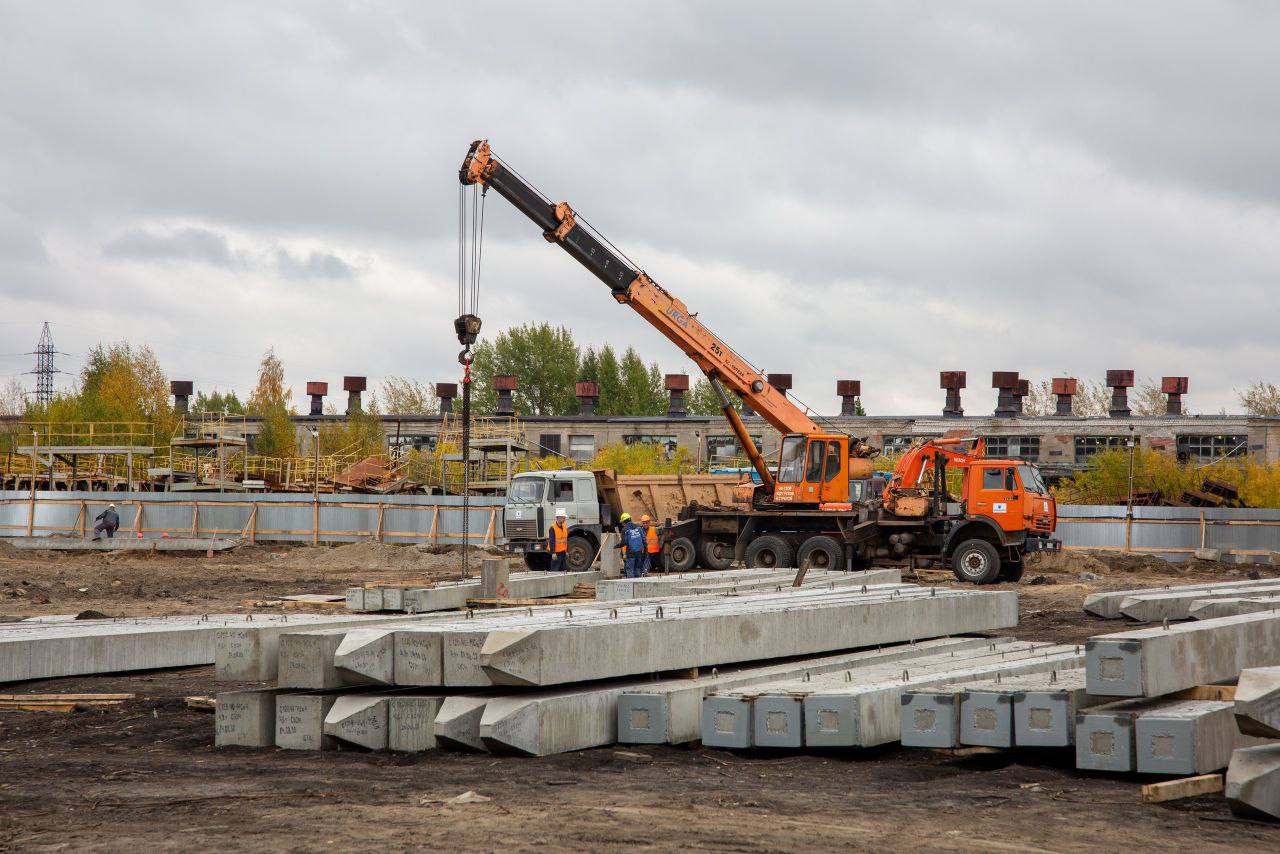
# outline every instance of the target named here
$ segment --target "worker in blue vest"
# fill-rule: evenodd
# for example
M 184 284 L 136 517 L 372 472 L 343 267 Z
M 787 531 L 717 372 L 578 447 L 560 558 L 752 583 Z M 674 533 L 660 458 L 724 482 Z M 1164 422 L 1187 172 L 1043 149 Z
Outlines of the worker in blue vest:
M 555 521 L 549 529 L 549 549 L 551 556 L 550 571 L 567 571 L 567 542 L 568 538 L 567 513 L 565 509 L 557 508 L 555 515 Z
M 620 517 L 622 525 L 619 547 L 622 551 L 623 557 L 623 576 L 629 578 L 635 578 L 640 577 L 646 552 L 646 541 L 644 530 L 632 520 L 630 514 L 624 512 Z

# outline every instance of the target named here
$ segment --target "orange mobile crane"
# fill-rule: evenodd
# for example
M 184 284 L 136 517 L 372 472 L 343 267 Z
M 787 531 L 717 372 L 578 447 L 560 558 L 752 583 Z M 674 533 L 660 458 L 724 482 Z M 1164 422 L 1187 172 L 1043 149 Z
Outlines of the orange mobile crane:
M 743 507 L 686 507 L 668 532 L 669 568 L 683 571 L 699 563 L 710 568 L 726 568 L 736 558 L 752 566 L 810 566 L 822 568 L 865 566 L 876 558 L 904 558 L 910 555 L 949 564 L 961 580 L 983 583 L 1020 576 L 1023 551 L 1051 545 L 1052 520 L 1047 531 L 1020 510 L 1038 500 L 1053 520 L 1052 498 L 1032 466 L 1016 460 L 984 460 L 981 453 L 955 454 L 945 440 L 936 440 L 904 455 L 881 501 L 870 459 L 876 452 L 860 439 L 822 427 L 691 313 L 685 304 L 639 269 L 585 223 L 566 202 L 553 203 L 493 154 L 486 139 L 471 144 L 458 175 L 461 183 L 495 191 L 541 228 L 545 240 L 557 244 L 610 288 L 615 300 L 632 308 L 694 361 L 720 398 L 724 415 L 761 482 L 742 484 L 737 494 Z M 783 435 L 777 464 L 771 468 L 751 439 L 738 411 L 729 403 L 726 388 Z M 959 506 L 946 495 L 946 465 L 961 471 L 962 495 Z M 995 470 L 1001 471 L 1001 491 L 991 492 L 977 487 L 995 482 Z M 1008 509 L 1014 492 L 1021 501 L 1017 515 Z

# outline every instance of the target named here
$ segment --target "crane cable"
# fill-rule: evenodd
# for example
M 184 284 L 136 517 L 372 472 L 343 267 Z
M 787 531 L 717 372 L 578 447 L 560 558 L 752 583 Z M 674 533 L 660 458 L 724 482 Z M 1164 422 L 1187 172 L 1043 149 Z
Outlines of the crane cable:
M 461 578 L 465 580 L 469 575 L 470 553 L 470 442 L 471 437 L 472 345 L 475 335 L 464 338 L 462 325 L 468 317 L 476 320 L 476 332 L 479 328 L 478 313 L 483 246 L 484 215 L 487 187 L 482 188 L 472 185 L 469 194 L 466 186 L 459 186 L 458 291 L 458 320 L 454 323 L 463 347 L 458 358 L 463 367 L 462 424 L 462 442 L 461 453 L 463 468 L 462 499 L 462 549 Z

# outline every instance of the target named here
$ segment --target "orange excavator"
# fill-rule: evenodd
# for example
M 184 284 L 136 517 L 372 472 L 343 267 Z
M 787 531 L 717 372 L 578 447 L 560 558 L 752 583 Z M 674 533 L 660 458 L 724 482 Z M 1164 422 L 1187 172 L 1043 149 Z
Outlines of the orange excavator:
M 951 451 L 950 440 L 936 440 L 903 456 L 881 500 L 871 460 L 876 451 L 860 439 L 834 429 L 825 429 L 706 326 L 687 307 L 594 230 L 567 202 L 552 202 L 492 152 L 486 139 L 472 142 L 459 172 L 460 183 L 497 192 L 540 228 L 546 241 L 557 244 L 610 288 L 614 300 L 631 308 L 684 352 L 706 376 L 721 401 L 723 412 L 760 481 L 743 483 L 735 495 L 742 506 L 685 507 L 668 536 L 671 569 L 726 568 L 737 558 L 750 566 L 809 566 L 825 568 L 864 566 L 877 558 L 905 559 L 908 555 L 949 563 L 962 580 L 984 583 L 1020 574 L 1022 552 L 1037 545 L 1027 541 L 1031 525 L 1015 524 L 1008 500 L 999 503 L 983 492 L 984 503 L 1004 509 L 969 521 L 981 490 L 975 490 L 970 508 L 946 500 L 944 470 L 948 464 L 960 471 L 966 484 L 974 480 L 972 472 L 992 470 L 1029 470 L 1020 493 L 1053 504 L 1034 467 L 1017 461 L 983 460 Z M 755 446 L 739 413 L 730 403 L 726 391 L 734 394 L 782 435 L 779 457 L 772 468 Z M 955 564 L 957 549 L 971 539 L 987 547 L 971 546 L 958 556 L 962 561 L 977 551 L 984 560 L 973 559 L 973 572 L 962 573 Z M 932 471 L 933 487 L 921 480 Z

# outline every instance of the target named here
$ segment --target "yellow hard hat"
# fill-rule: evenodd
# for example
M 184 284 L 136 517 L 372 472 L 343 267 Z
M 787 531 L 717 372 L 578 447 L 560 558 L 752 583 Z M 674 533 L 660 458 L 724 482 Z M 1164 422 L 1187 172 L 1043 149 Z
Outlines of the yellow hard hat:
M 632 518 L 630 514 L 625 512 L 620 515 L 619 519 L 622 523 L 628 521 Z

